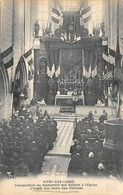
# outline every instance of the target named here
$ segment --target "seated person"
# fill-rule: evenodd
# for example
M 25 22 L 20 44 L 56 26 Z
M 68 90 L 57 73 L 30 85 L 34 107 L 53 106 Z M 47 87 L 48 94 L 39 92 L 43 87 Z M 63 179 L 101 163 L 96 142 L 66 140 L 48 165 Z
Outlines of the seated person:
M 41 105 L 45 105 L 46 104 L 44 98 L 42 98 L 41 101 L 37 101 L 38 104 Z
M 76 96 L 78 95 L 77 90 L 78 89 L 74 89 L 73 94 L 71 95 Z
M 41 105 L 45 105 L 46 104 L 44 98 L 42 98 L 41 103 Z

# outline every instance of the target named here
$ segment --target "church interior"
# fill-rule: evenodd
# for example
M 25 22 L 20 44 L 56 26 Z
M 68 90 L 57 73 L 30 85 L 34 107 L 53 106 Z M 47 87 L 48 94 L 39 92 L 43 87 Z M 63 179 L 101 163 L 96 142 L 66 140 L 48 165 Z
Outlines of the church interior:
M 123 74 L 123 0 L 22 0 L 0 0 L 0 179 L 4 178 L 27 177 L 41 175 L 61 175 L 69 178 L 74 177 L 85 178 L 94 177 L 122 180 L 123 176 Z

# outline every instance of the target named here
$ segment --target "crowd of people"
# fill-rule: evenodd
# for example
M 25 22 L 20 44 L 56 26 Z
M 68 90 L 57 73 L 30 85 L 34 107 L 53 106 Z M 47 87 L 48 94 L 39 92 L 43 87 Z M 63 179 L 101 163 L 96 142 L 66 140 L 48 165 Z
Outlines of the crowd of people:
M 52 119 L 48 114 L 46 110 L 43 114 L 38 106 L 35 113 L 28 109 L 24 106 L 22 106 L 18 114 L 14 115 L 13 116 L 11 120 L 12 121 L 7 122 L 6 120 L 2 120 L 0 124 L 0 177 L 4 177 L 27 176 L 31 174 L 34 175 L 41 172 L 42 163 L 43 163 L 46 153 L 53 148 L 53 144 L 57 136 L 57 122 Z
M 107 114 L 104 110 L 102 115 L 100 116 L 99 121 L 95 121 L 92 113 L 91 110 L 87 117 L 77 122 L 76 120 L 75 124 L 75 128 L 74 132 L 73 139 L 74 144 L 70 147 L 71 158 L 68 169 L 68 176 L 97 177 L 108 177 L 116 179 L 116 178 L 120 178 L 120 174 L 118 168 L 119 168 L 117 162 L 115 161 L 117 158 L 116 154 L 112 151 L 108 151 L 103 147 L 103 143 L 105 136 L 106 125 L 105 125 L 104 121 L 107 120 Z

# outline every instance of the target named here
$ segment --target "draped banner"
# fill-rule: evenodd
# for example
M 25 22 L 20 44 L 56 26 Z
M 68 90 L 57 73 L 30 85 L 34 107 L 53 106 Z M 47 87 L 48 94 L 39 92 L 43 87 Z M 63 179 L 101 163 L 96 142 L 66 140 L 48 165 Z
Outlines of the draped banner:
M 60 73 L 60 59 L 59 61 L 60 55 L 60 49 L 53 49 L 53 48 L 49 50 L 49 54 L 47 66 L 47 74 L 50 78 L 57 77 L 58 77 L 58 76 Z
M 89 76 L 95 77 L 97 73 L 97 55 L 94 49 L 82 49 L 84 50 L 78 49 L 57 49 L 52 48 L 49 52 L 49 56 L 47 68 L 47 73 L 49 77 L 53 78 L 54 76 L 57 77 L 58 77 L 60 73 L 62 77 L 63 76 L 66 77 L 68 73 L 72 70 L 74 76 L 78 79 L 81 79 L 83 75 L 84 76 L 87 78 L 91 77 Z
M 97 73 L 97 56 L 95 51 L 93 50 L 95 49 L 84 49 L 83 54 L 84 52 L 84 56 L 83 69 L 83 76 L 86 76 L 84 77 L 89 78 L 90 76 L 95 77 Z

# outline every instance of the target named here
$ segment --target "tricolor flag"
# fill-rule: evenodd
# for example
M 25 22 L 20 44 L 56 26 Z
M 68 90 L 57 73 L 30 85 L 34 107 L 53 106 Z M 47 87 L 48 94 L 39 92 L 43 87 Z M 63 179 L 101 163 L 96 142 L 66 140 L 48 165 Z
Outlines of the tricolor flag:
M 86 8 L 81 11 L 80 15 L 83 17 L 84 23 L 86 23 L 91 20 L 91 12 L 90 14 L 91 10 L 91 6 L 90 6 Z
M 102 56 L 105 63 L 109 63 L 109 55 L 108 42 L 108 37 L 106 36 L 107 37 L 102 37 L 102 48 L 103 52 Z
M 90 60 L 91 66 L 91 76 L 94 77 L 97 75 L 97 55 L 93 50 L 91 53 L 91 62 Z
M 59 24 L 59 18 L 60 14 L 59 10 L 58 10 L 54 8 L 52 8 L 52 13 L 51 20 L 56 23 Z
M 51 79 L 55 73 L 55 69 L 54 58 L 54 49 L 50 49 L 49 51 L 49 55 L 47 69 L 47 74 Z
M 110 48 L 109 49 L 109 62 L 110 64 L 114 64 L 115 66 L 115 52 L 116 54 L 115 50 L 114 50 Z
M 61 33 L 61 39 L 62 41 L 66 41 L 67 40 L 67 36 L 66 31 L 65 33 Z
M 81 36 L 79 34 L 76 38 L 77 41 L 81 40 Z
M 85 49 L 84 52 L 84 56 L 83 69 L 83 76 L 87 77 L 85 78 L 90 78 L 91 74 L 91 51 L 89 49 Z
M 122 55 L 121 56 L 120 52 L 119 39 L 117 37 L 117 43 L 115 57 L 115 64 L 117 67 L 121 67 L 121 63 Z
M 32 48 L 29 50 L 23 55 L 27 62 L 28 62 L 29 66 L 33 65 L 32 64 Z
M 46 62 L 48 63 L 47 66 L 47 73 L 48 77 L 52 78 L 52 67 L 50 65 L 49 60 Z
M 6 69 L 11 68 L 9 67 L 13 66 L 13 46 L 10 47 L 3 52 L 1 54 L 1 59 Z
M 54 59 L 55 65 L 55 76 L 58 77 L 60 73 L 60 50 L 59 49 L 55 49 L 55 61 Z

